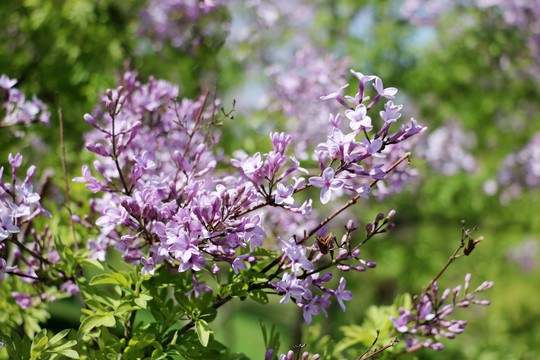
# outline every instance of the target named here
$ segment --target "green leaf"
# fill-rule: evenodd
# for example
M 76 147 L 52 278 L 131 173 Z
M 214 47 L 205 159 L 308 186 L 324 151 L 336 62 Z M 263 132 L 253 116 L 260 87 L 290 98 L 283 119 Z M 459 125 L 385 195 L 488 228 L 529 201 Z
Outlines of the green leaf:
M 76 359 L 80 359 L 79 355 L 77 352 L 77 351 L 70 349 L 65 349 L 57 352 L 58 354 L 63 355 L 69 358 Z
M 54 348 L 55 351 L 57 351 L 70 348 L 77 344 L 77 341 L 75 340 L 70 340 L 65 343 Z
M 199 319 L 195 321 L 195 326 L 198 338 L 201 345 L 205 347 L 208 346 L 211 336 L 213 336 L 213 333 L 206 321 Z
M 38 334 L 37 334 L 32 343 L 31 348 L 32 357 L 41 353 L 41 351 L 45 349 L 47 344 L 49 340 L 45 333 L 47 333 L 46 329 L 44 329 Z
M 248 295 L 248 286 L 247 284 L 239 283 L 235 283 L 231 285 L 230 286 L 230 292 L 231 296 L 236 297 L 243 297 Z
M 86 258 L 82 258 L 84 259 L 80 259 L 80 263 L 85 266 L 87 266 L 101 270 L 104 270 L 104 268 L 100 261 L 96 260 L 98 259 Z
M 130 284 L 124 275 L 120 273 L 108 273 L 106 274 L 102 274 L 94 276 L 90 282 L 89 285 L 110 284 L 119 285 L 124 287 L 128 287 L 131 285 Z
M 264 304 L 268 303 L 268 297 L 266 293 L 262 290 L 252 290 L 249 294 L 252 299 L 262 304 Z
M 70 329 L 66 329 L 64 330 L 63 330 L 50 339 L 49 343 L 51 347 L 62 339 L 69 333 Z
M 89 332 L 96 327 L 102 326 L 111 327 L 115 326 L 116 322 L 114 316 L 111 314 L 96 314 L 88 317 L 83 320 L 79 329 L 79 333 L 78 335 L 79 339 L 80 339 Z

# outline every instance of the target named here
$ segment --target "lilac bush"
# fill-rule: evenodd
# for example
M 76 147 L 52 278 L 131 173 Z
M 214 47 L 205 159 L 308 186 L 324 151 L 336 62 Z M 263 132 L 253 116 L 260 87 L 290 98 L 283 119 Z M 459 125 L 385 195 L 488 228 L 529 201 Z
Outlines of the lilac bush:
M 89 214 L 71 216 L 72 243 L 54 236 L 48 224 L 38 233 L 34 218 L 52 215 L 40 205 L 41 196 L 32 189 L 37 167 L 30 166 L 23 181 L 17 176 L 24 157 L 10 154 L 11 178 L 0 182 L 1 242 L 0 278 L 13 284 L 19 279 L 30 286 L 16 285 L 11 295 L 14 304 L 25 311 L 38 310 L 58 298 L 77 295 L 85 306 L 78 331 L 67 329 L 53 336 L 37 324 L 25 330 L 29 337 L 1 337 L 11 357 L 23 358 L 30 347 L 34 354 L 59 354 L 72 358 L 98 358 L 103 352 L 118 358 L 165 357 L 175 355 L 191 358 L 219 358 L 227 350 L 213 338 L 212 323 L 220 307 L 234 299 L 252 299 L 266 305 L 271 295 L 277 295 L 281 304 L 295 304 L 308 326 L 319 314 L 328 317 L 331 305 L 336 303 L 344 313 L 353 296 L 342 273 L 350 271 L 363 272 L 376 267 L 376 262 L 361 257 L 361 248 L 372 238 L 393 229 L 396 212 L 380 213 L 360 231 L 352 218 L 343 229 L 331 229 L 335 218 L 357 203 L 370 199 L 372 189 L 395 173 L 406 174 L 401 167 L 411 155 L 402 144 L 426 130 L 413 119 L 402 124 L 399 105 L 393 103 L 397 88 L 384 86 L 380 77 L 350 71 L 358 85 L 350 96 L 346 93 L 349 83 L 319 97 L 323 101 L 331 101 L 343 108 L 340 113 L 326 115 L 328 132 L 313 148 L 310 156 L 304 156 L 311 143 L 302 148 L 292 146 L 293 136 L 283 132 L 270 133 L 271 149 L 251 154 L 236 151 L 232 159 L 219 150 L 221 124 L 232 115 L 208 92 L 193 100 L 180 97 L 178 86 L 151 77 L 143 84 L 135 71 L 125 73 L 118 87 L 105 91 L 93 112 L 82 117 L 93 129 L 85 134 L 86 149 L 96 157 L 91 166 L 82 165 L 81 175 L 72 181 L 84 184 L 92 197 L 88 202 Z M 463 327 L 460 321 L 442 319 L 452 312 L 436 296 L 436 285 L 431 284 L 411 311 L 399 311 L 400 317 L 392 320 L 410 348 L 419 344 L 441 347 L 411 339 L 410 335 L 430 337 Z M 268 338 L 263 327 L 267 359 L 277 358 L 279 342 L 273 329 Z M 479 242 L 466 233 L 460 245 L 467 256 Z M 453 307 L 473 301 L 475 292 L 468 294 L 468 279 L 465 286 L 465 298 L 453 301 Z M 141 309 L 153 314 L 148 322 L 135 321 Z M 115 252 L 124 260 L 123 269 L 109 262 Z M 90 267 L 101 271 L 88 280 L 84 269 Z M 295 357 L 292 349 L 278 359 Z M 32 347 L 19 345 L 33 337 Z M 319 216 L 328 205 L 335 206 L 323 216 Z M 393 347 L 392 341 L 377 352 Z M 76 239 L 75 223 L 82 240 Z M 309 352 L 304 351 L 301 358 L 309 359 Z M 360 358 L 373 356 L 368 350 Z M 296 348 L 299 357 L 302 345 Z

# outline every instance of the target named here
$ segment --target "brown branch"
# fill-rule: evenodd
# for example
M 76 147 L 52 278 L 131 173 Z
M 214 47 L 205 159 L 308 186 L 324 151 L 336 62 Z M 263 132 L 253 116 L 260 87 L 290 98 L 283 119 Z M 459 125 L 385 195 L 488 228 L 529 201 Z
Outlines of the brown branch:
M 354 204 L 362 197 L 358 194 L 353 198 L 351 199 L 339 209 L 325 219 L 317 226 L 313 229 L 307 234 L 302 239 L 299 243 L 300 244 L 304 243 L 308 239 L 313 235 L 321 228 L 333 219 L 338 215 Z M 400 164 L 404 161 L 410 158 L 411 154 L 412 153 L 408 152 L 395 162 L 386 172 L 388 174 Z M 370 183 L 369 187 L 371 188 L 380 180 L 374 180 Z
M 375 351 L 368 356 L 364 358 L 357 358 L 357 360 L 365 360 L 371 358 L 376 355 L 389 348 L 394 346 L 395 344 L 399 342 L 399 338 L 395 338 L 391 340 L 389 344 Z
M 461 249 L 465 247 L 466 243 L 465 240 L 472 239 L 470 235 L 477 228 L 475 227 L 472 231 L 464 228 L 462 228 L 462 234 L 459 245 L 443 267 L 431 281 L 427 287 L 420 296 L 419 295 L 413 304 L 412 303 L 411 310 L 412 310 L 418 305 L 421 300 L 428 292 L 444 272 L 454 260 L 462 256 L 457 254 Z M 462 225 L 466 222 L 462 221 Z
M 66 201 L 66 206 L 70 216 L 69 220 L 70 222 L 70 227 L 72 232 L 75 250 L 78 250 L 78 246 L 74 223 L 72 218 L 72 214 L 70 200 L 67 172 L 66 162 L 65 147 L 64 133 L 63 124 L 62 107 L 60 98 L 57 93 L 58 108 L 59 124 L 60 129 L 61 151 L 61 158 L 65 189 Z

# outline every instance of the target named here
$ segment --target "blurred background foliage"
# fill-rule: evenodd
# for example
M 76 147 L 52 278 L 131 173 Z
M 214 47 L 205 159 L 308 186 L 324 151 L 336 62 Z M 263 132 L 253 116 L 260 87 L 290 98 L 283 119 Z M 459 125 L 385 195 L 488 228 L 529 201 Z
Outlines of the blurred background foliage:
M 367 201 L 353 209 L 359 225 L 372 220 L 377 213 L 397 209 L 396 230 L 370 243 L 363 252 L 365 258 L 376 261 L 379 267 L 365 273 L 348 273 L 347 286 L 356 294 L 344 314 L 336 307 L 328 319 L 316 316 L 311 330 L 304 329 L 297 308 L 276 303 L 268 307 L 249 302 L 227 304 L 219 318 L 218 339 L 253 358 L 262 358 L 264 351 L 259 321 L 277 325 L 283 348 L 306 342 L 308 351 L 324 353 L 324 348 L 344 338 L 343 326 L 362 325 L 371 304 L 390 305 L 400 293 L 419 293 L 444 264 L 459 242 L 461 218 L 470 226 L 478 225 L 485 240 L 470 258 L 459 259 L 440 280 L 440 288 L 452 287 L 462 282 L 466 272 L 473 273 L 473 285 L 492 279 L 496 286 L 486 294 L 493 305 L 458 314 L 470 321 L 464 334 L 445 342 L 446 350 L 436 354 L 428 349 L 404 357 L 423 359 L 534 359 L 540 351 L 540 273 L 536 262 L 540 232 L 539 191 L 527 187 L 506 198 L 503 183 L 494 189 L 487 185 L 497 183 L 506 156 L 523 148 L 540 128 L 538 58 L 530 46 L 531 31 L 505 23 L 504 7 L 480 7 L 473 1 L 461 1 L 439 13 L 430 13 L 427 4 L 418 0 L 421 22 L 403 13 L 408 2 L 396 0 L 338 0 L 300 1 L 285 8 L 281 2 L 233 1 L 206 19 L 220 30 L 204 35 L 196 48 L 174 47 L 166 42 L 156 47 L 153 38 L 139 31 L 141 12 L 146 2 L 101 0 L 4 0 L 0 2 L 0 71 L 18 80 L 17 87 L 27 94 L 34 94 L 47 103 L 53 115 L 51 128 L 39 125 L 26 130 L 27 137 L 15 139 L 0 132 L 0 158 L 3 165 L 8 153 L 19 150 L 32 162 L 59 169 L 58 97 L 63 107 L 69 177 L 79 176 L 81 165 L 91 159 L 84 151 L 83 133 L 90 129 L 81 116 L 92 110 L 101 91 L 114 85 L 126 69 L 138 70 L 141 80 L 153 75 L 179 85 L 182 97 L 193 97 L 208 89 L 215 92 L 228 110 L 236 99 L 235 119 L 225 121 L 221 145 L 227 155 L 240 148 L 250 152 L 266 150 L 268 131 L 306 125 L 264 106 L 271 81 L 265 69 L 272 64 L 282 64 L 306 43 L 347 62 L 357 71 L 380 76 L 386 85 L 401 89 L 396 102 L 404 104 L 404 115 L 415 118 L 432 132 L 452 121 L 472 136 L 469 152 L 476 160 L 474 171 L 459 170 L 447 176 L 431 168 L 425 158 L 413 156 L 412 166 L 420 170 L 410 187 L 384 201 Z M 48 323 L 59 328 L 73 326 L 78 320 L 77 304 L 61 302 L 50 304 L 53 317 Z M 86 192 L 81 186 L 71 190 L 83 212 Z M 267 23 L 274 5 L 279 17 Z M 57 170 L 53 182 L 62 184 L 61 172 Z M 248 27 L 248 35 L 238 36 L 241 26 Z M 53 213 L 67 214 L 65 208 L 53 209 Z

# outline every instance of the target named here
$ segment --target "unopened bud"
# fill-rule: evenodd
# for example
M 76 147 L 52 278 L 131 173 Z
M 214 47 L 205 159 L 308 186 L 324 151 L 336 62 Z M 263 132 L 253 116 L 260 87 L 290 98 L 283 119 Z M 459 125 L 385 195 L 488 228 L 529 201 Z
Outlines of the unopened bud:
M 393 208 L 388 214 L 386 218 L 389 220 L 393 218 L 395 216 L 396 212 L 395 208 L 394 210 Z
M 476 299 L 475 304 L 486 306 L 490 305 L 492 303 L 488 300 L 477 300 Z
M 337 254 L 336 260 L 343 260 L 347 258 L 348 254 L 348 250 L 346 249 L 341 248 L 339 251 L 338 256 Z
M 351 269 L 351 266 L 349 265 L 344 264 L 340 264 L 336 266 L 338 267 L 337 268 L 342 271 L 347 272 Z
M 346 229 L 348 232 L 352 232 L 352 231 L 356 230 L 354 223 L 355 222 L 352 219 L 348 220 L 348 221 L 346 225 Z
M 286 360 L 294 360 L 294 352 L 291 350 L 289 350 L 286 357 Z
M 365 264 L 368 268 L 374 268 L 378 265 L 375 262 L 371 261 L 366 261 Z
M 366 232 L 368 235 L 372 233 L 373 229 L 373 224 L 371 223 L 367 223 L 366 226 Z
M 366 271 L 367 268 L 365 266 L 361 265 L 355 265 L 357 266 L 353 266 L 353 269 L 360 272 Z

